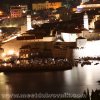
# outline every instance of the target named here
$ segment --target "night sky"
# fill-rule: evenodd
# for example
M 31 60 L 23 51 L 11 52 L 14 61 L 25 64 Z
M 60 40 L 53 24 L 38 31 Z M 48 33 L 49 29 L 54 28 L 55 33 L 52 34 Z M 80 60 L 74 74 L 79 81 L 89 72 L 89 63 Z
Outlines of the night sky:
M 29 3 L 30 1 L 33 2 L 38 2 L 51 1 L 65 1 L 63 0 L 0 0 L 0 3 L 6 3 L 13 4 L 22 3 L 20 4 Z
M 10 5 L 15 5 L 22 4 L 26 4 L 31 3 L 29 1 L 31 0 L 0 0 L 0 10 L 6 11 L 9 10 Z
M 30 1 L 33 2 L 38 2 L 51 1 L 65 1 L 63 0 L 0 0 L 0 4 L 8 3 L 9 4 L 21 4 L 19 3 L 24 4 L 26 4 L 30 2 Z

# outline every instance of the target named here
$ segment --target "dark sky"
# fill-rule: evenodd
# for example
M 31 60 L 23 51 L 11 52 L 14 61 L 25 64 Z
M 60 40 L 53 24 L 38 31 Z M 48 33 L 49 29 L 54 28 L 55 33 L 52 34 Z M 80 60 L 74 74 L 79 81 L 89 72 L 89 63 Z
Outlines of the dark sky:
M 0 0 L 0 9 L 4 10 L 4 11 L 8 9 L 9 9 L 10 5 L 25 4 L 31 3 L 30 2 L 30 0 Z
M 42 2 L 45 1 L 64 1 L 62 0 L 0 0 L 0 2 L 11 3 L 9 4 L 21 3 L 27 3 L 31 1 L 34 2 L 38 2 L 38 1 Z

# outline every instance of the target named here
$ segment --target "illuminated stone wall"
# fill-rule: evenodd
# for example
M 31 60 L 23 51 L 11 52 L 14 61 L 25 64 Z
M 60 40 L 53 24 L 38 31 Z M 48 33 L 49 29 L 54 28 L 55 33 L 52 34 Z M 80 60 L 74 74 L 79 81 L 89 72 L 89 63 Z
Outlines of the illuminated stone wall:
M 99 37 L 100 32 L 96 33 L 94 32 L 90 32 L 86 30 L 85 30 L 83 31 L 81 32 L 83 33 L 80 33 L 77 34 L 79 38 L 80 36 L 86 38 L 88 40 L 93 40 L 100 39 L 100 35 Z
M 95 40 L 97 41 L 87 41 L 87 42 L 84 48 L 82 49 L 73 49 L 73 58 L 79 59 L 77 58 L 81 57 L 79 58 L 84 57 L 100 57 L 100 50 L 99 52 L 100 48 L 100 40 Z
M 75 47 L 75 42 L 70 43 L 72 42 L 62 42 L 59 44 L 58 45 L 58 49 L 54 47 L 54 46 L 56 42 L 50 42 L 52 41 L 46 42 L 47 41 L 43 42 L 45 41 L 31 40 L 18 40 L 14 39 L 14 40 L 7 42 L 6 43 L 2 45 L 3 50 L 4 48 L 4 53 L 7 55 L 9 55 L 9 51 L 12 51 L 10 50 L 15 51 L 13 53 L 17 55 L 19 54 L 20 50 L 21 47 L 25 45 L 29 45 L 33 48 L 38 48 L 39 52 L 40 52 L 44 55 L 49 55 L 47 54 L 51 55 L 47 52 L 50 52 L 51 50 L 52 57 L 56 57 L 67 58 L 71 60 L 72 58 L 72 49 L 71 48 Z
M 84 3 L 89 1 L 91 0 L 82 0 L 81 3 Z
M 19 55 L 20 48 L 25 45 L 30 45 L 34 48 L 39 48 L 41 51 L 42 52 L 44 48 L 50 48 L 53 46 L 50 46 L 50 42 L 51 44 L 50 40 L 49 42 L 44 41 L 46 40 L 43 41 L 42 39 L 42 41 L 38 39 L 36 40 L 19 40 L 13 39 L 15 40 L 12 40 L 3 44 L 2 47 L 4 49 L 4 53 L 8 55 L 10 50 L 13 50 L 15 55 L 16 54 L 18 53 Z
M 49 2 L 47 1 L 43 3 L 33 3 L 32 6 L 32 10 L 37 10 L 50 9 L 51 8 L 56 9 L 62 6 L 62 3 L 60 2 Z

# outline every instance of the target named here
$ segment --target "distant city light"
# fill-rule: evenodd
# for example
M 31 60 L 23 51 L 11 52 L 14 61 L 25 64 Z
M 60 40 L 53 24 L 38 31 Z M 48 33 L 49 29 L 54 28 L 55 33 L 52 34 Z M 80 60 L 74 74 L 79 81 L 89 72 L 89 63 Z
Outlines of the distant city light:
M 4 57 L 7 55 L 4 53 L 3 52 L 1 56 Z
M 26 11 L 24 10 L 21 12 L 26 13 Z
M 14 54 L 14 50 L 9 50 L 8 53 L 9 55 L 13 55 Z
M 3 13 L 4 12 L 0 11 L 0 15 L 3 15 Z
M 1 28 L 0 30 L 0 34 L 2 32 Z
M 91 33 L 95 31 L 92 29 L 89 30 L 90 34 Z
M 0 28 L 0 36 L 2 36 L 2 30 Z

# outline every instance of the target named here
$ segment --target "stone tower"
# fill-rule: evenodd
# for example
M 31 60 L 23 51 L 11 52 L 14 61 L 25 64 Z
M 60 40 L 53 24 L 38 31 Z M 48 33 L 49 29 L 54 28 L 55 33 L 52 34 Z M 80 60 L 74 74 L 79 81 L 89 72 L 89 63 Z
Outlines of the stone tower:
M 88 30 L 89 28 L 89 22 L 87 13 L 85 13 L 83 19 L 84 24 L 83 22 L 84 25 L 84 28 Z
M 32 29 L 31 24 L 31 15 L 27 15 L 27 30 L 28 30 Z

